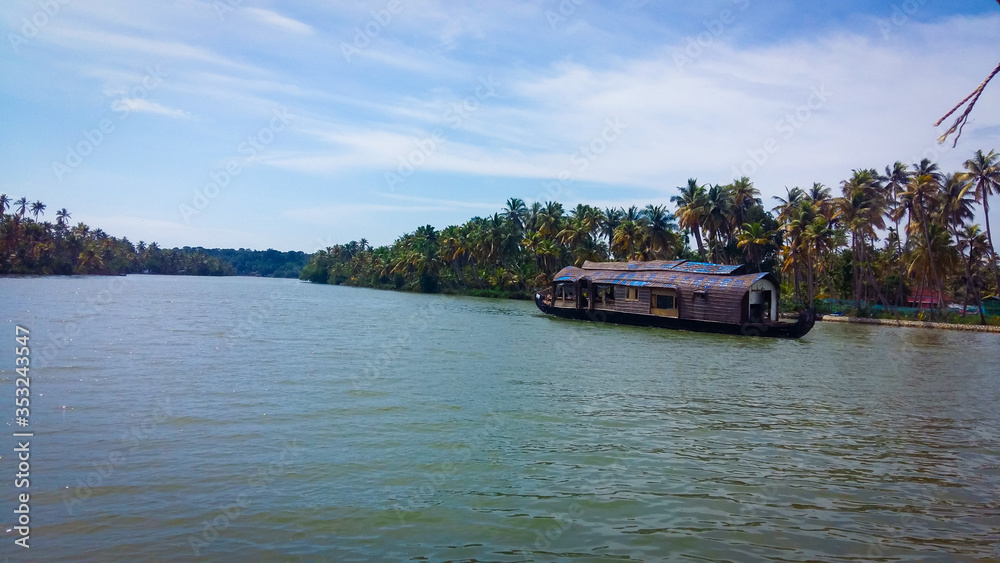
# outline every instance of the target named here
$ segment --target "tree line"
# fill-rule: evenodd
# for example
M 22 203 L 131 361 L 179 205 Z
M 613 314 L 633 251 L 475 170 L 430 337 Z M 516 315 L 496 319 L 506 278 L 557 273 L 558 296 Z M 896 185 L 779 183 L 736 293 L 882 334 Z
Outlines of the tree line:
M 55 223 L 42 220 L 48 206 L 39 201 L 30 202 L 26 197 L 14 200 L 0 193 L 0 274 L 69 275 L 77 274 L 110 275 L 136 273 L 219 276 L 230 275 L 253 275 L 296 278 L 310 257 L 304 253 L 270 250 L 183 248 L 163 249 L 155 242 L 134 244 L 127 239 L 111 236 L 100 229 L 92 229 L 82 222 L 70 227 L 71 214 L 64 208 L 56 212 Z
M 393 244 L 375 248 L 364 239 L 326 248 L 313 255 L 299 277 L 313 282 L 428 292 L 457 292 L 483 295 L 528 296 L 534 288 L 548 286 L 554 273 L 568 264 L 581 265 L 584 261 L 685 259 L 726 264 L 745 264 L 749 270 L 774 272 L 782 281 L 783 291 L 797 307 L 829 299 L 851 301 L 861 315 L 873 306 L 895 311 L 908 304 L 913 296 L 942 295 L 958 303 L 977 304 L 1000 287 L 1000 272 L 989 226 L 989 197 L 1000 192 L 1000 155 L 978 150 L 958 172 L 944 173 L 929 159 L 909 165 L 897 161 L 883 170 L 857 169 L 834 190 L 817 182 L 806 188 L 788 188 L 767 207 L 749 177 L 723 185 L 702 184 L 690 178 L 666 204 L 602 209 L 582 203 L 568 210 L 557 201 L 527 203 L 511 197 L 499 212 L 438 230 L 428 224 L 398 238 Z M 977 209 L 982 209 L 987 219 L 985 228 L 973 222 Z M 943 315 L 943 305 L 938 298 L 929 314 Z

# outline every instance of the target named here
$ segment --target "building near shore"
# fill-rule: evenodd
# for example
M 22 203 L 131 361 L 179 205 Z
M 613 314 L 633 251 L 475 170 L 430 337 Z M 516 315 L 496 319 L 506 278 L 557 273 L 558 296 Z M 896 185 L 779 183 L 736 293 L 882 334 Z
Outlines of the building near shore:
M 993 296 L 982 299 L 983 311 L 986 316 L 1000 316 L 1000 297 L 996 296 Z
M 907 306 L 922 309 L 932 309 L 937 307 L 942 304 L 947 306 L 947 299 L 942 296 L 939 291 L 927 289 L 923 289 L 915 292 L 907 298 Z

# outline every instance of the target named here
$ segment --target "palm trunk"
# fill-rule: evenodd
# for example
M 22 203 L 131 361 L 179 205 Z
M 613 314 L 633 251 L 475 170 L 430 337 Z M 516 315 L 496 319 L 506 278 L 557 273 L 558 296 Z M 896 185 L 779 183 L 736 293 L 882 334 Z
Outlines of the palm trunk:
M 927 246 L 928 260 L 928 266 L 931 271 L 932 277 L 939 291 L 938 297 L 936 300 L 937 308 L 940 309 L 942 304 L 944 292 L 944 287 L 935 268 L 931 246 L 931 240 L 929 234 L 929 228 L 926 216 L 922 222 Z
M 899 230 L 899 222 L 897 219 L 895 222 L 897 238 L 897 258 L 899 265 L 899 270 L 897 287 L 896 304 L 897 309 L 901 304 L 902 294 L 904 289 L 903 278 L 905 274 L 903 261 L 903 257 L 901 241 L 901 234 Z
M 865 259 L 863 265 L 863 272 L 868 276 L 867 284 L 874 292 L 874 298 L 878 300 L 886 310 L 890 309 L 889 305 L 876 278 L 873 268 L 867 256 L 868 248 L 863 239 L 862 241 Z
M 963 305 L 961 317 L 964 318 L 966 315 L 966 310 L 968 305 L 968 301 L 969 295 L 971 291 L 972 285 L 971 260 L 971 250 L 970 253 L 970 257 L 968 261 L 965 261 L 966 273 L 966 278 L 967 278 L 965 295 L 963 301 Z M 963 260 L 965 257 L 963 252 L 963 254 Z
M 858 250 L 857 237 L 855 234 L 852 238 L 852 250 L 853 254 L 852 259 L 852 271 L 853 277 L 854 293 L 856 304 L 856 309 L 861 309 L 861 278 L 859 265 L 860 255 Z
M 870 296 L 870 281 L 868 278 L 868 260 L 867 253 L 868 249 L 863 235 L 860 242 L 859 251 L 860 260 L 859 265 L 859 275 L 862 279 L 861 288 L 861 293 L 862 301 L 867 305 L 869 305 L 871 301 Z
M 793 285 L 794 287 L 793 292 L 796 300 L 801 299 L 801 295 L 800 278 L 801 280 L 800 264 L 799 260 L 793 258 Z
M 705 261 L 706 258 L 702 239 L 701 234 L 701 230 L 700 225 L 695 225 L 692 229 L 695 236 L 699 252 L 702 261 Z
M 815 280 L 814 269 L 815 267 L 814 260 L 810 257 L 807 263 L 808 268 L 807 273 L 807 292 L 808 300 L 807 307 L 813 307 L 815 296 L 815 289 L 814 284 Z
M 980 325 L 987 325 L 983 307 L 981 294 L 978 288 L 976 288 L 975 293 L 977 304 L 980 316 Z
M 983 203 L 986 225 L 987 239 L 989 243 L 991 254 L 991 264 L 995 278 L 997 295 L 1000 294 L 1000 267 L 997 262 L 997 255 L 992 240 L 989 216 L 988 194 L 984 190 L 983 197 Z
M 886 310 L 890 310 L 890 306 L 881 287 L 878 283 L 873 269 L 869 263 L 868 265 L 868 270 L 870 282 L 875 291 L 875 296 Z
M 917 306 L 918 312 L 923 310 L 923 305 L 922 298 L 925 288 L 926 274 L 922 274 L 920 280 L 919 287 L 917 295 Z

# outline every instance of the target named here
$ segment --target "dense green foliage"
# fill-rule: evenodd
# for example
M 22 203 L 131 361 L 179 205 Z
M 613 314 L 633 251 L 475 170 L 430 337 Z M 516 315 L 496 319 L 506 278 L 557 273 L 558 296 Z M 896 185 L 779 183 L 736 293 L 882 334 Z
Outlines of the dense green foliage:
M 310 256 L 301 251 L 294 251 L 284 252 L 272 249 L 262 251 L 246 249 L 207 249 L 200 247 L 183 247 L 182 251 L 189 253 L 201 254 L 218 259 L 222 262 L 232 266 L 236 275 L 287 278 L 297 278 L 304 266 L 308 263 Z
M 40 202 L 29 203 L 26 197 L 15 201 L 0 193 L 0 274 L 70 275 L 75 274 L 120 274 L 135 273 L 205 275 L 254 275 L 296 278 L 309 257 L 303 252 L 291 252 L 194 248 L 162 249 L 155 243 L 134 245 L 126 238 L 116 238 L 82 223 L 69 227 L 70 212 L 62 208 L 56 215 L 56 224 L 39 220 L 47 206 Z
M 853 300 L 855 310 L 863 312 L 876 305 L 895 312 L 912 295 L 936 291 L 959 303 L 977 304 L 982 296 L 996 292 L 1000 277 L 991 235 L 971 222 L 979 205 L 989 214 L 989 197 L 1000 190 L 1000 156 L 978 150 L 962 172 L 945 175 L 928 159 L 909 167 L 898 162 L 881 172 L 857 169 L 840 186 L 841 196 L 833 197 L 830 189 L 818 183 L 807 189 L 789 188 L 771 212 L 765 209 L 758 190 L 745 176 L 727 185 L 701 185 L 693 178 L 672 197 L 673 212 L 662 205 L 602 209 L 582 204 L 567 212 L 559 202 L 536 202 L 531 205 L 512 197 L 500 212 L 438 231 L 429 224 L 399 238 L 392 245 L 373 248 L 364 239 L 320 250 L 303 269 L 299 278 L 315 282 L 428 292 L 452 292 L 504 296 L 528 296 L 533 288 L 548 286 L 553 274 L 565 265 L 591 261 L 672 259 L 681 258 L 729 264 L 746 264 L 751 271 L 772 271 L 783 280 L 784 294 L 797 306 L 828 298 Z

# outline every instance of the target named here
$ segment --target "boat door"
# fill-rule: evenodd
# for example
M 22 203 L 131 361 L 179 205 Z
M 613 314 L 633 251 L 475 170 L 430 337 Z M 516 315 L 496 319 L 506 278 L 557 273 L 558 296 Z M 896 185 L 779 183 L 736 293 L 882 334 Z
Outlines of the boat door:
M 577 309 L 586 310 L 590 308 L 591 280 L 585 277 L 578 280 L 577 297 Z
M 777 320 L 777 310 L 776 287 L 772 282 L 766 279 L 762 279 L 752 285 L 749 297 L 749 320 L 754 323 L 758 323 Z

